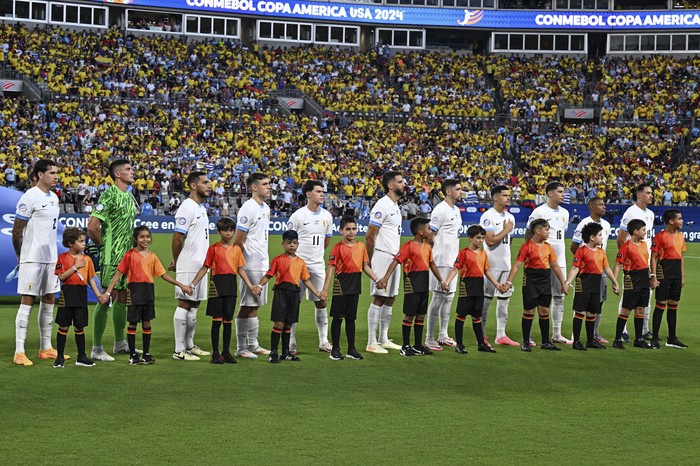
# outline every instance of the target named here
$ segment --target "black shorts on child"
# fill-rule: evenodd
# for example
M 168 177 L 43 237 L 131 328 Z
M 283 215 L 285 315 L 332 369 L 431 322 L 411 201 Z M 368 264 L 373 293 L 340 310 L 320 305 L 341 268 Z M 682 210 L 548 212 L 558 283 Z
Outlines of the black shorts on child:
M 415 316 L 428 314 L 427 313 L 429 297 L 429 291 L 421 292 L 408 293 L 404 295 L 403 312 L 406 315 L 415 317 Z
M 283 322 L 289 324 L 298 323 L 300 300 L 300 291 L 299 287 L 289 286 L 285 284 L 275 286 L 274 290 L 271 313 L 271 321 L 276 322 Z
M 334 296 L 332 300 L 330 313 L 332 317 L 339 318 L 344 318 L 348 320 L 356 320 L 359 300 L 359 294 L 352 294 L 348 295 L 342 295 Z
M 127 322 L 134 323 L 153 320 L 155 317 L 155 310 L 154 303 L 150 303 L 146 304 L 134 304 L 127 306 Z
M 523 303 L 523 310 L 530 310 L 535 309 L 538 307 L 544 307 L 549 308 L 552 299 L 551 288 L 551 284 L 545 285 L 526 285 L 522 287 Z
M 68 327 L 72 325 L 76 328 L 85 328 L 88 324 L 88 318 L 89 312 L 87 306 L 72 306 L 70 307 L 59 307 L 57 310 L 55 322 L 59 327 Z
M 478 318 L 482 317 L 484 300 L 484 296 L 469 296 L 465 297 L 459 297 L 457 304 L 456 313 L 461 317 L 465 317 L 469 315 L 474 318 Z
M 666 301 L 668 300 L 679 301 L 681 296 L 682 284 L 681 279 L 665 279 L 660 282 L 659 286 L 655 289 L 655 297 L 656 301 Z
M 216 318 L 223 318 L 224 321 L 232 321 L 235 310 L 237 296 L 233 295 L 234 296 L 224 296 L 209 298 L 207 304 L 206 315 Z
M 582 312 L 586 312 L 594 314 L 601 314 L 601 295 L 598 289 L 598 292 L 590 292 L 586 291 L 580 292 L 576 292 L 574 296 L 573 310 L 580 313 Z
M 632 311 L 638 308 L 643 308 L 649 306 L 650 292 L 650 288 L 639 288 L 641 289 L 624 290 L 623 294 L 622 303 L 622 308 Z

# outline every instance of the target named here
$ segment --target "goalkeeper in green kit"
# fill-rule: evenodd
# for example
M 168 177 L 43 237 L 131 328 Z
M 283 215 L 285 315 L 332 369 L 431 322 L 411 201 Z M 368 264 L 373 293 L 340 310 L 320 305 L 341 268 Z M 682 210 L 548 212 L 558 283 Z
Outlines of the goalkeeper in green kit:
M 123 256 L 133 247 L 132 240 L 135 216 L 137 211 L 137 203 L 129 189 L 134 180 L 134 170 L 128 160 L 120 159 L 112 162 L 109 167 L 109 174 L 115 184 L 102 193 L 92 213 L 88 223 L 88 235 L 99 251 L 100 278 L 103 287 L 109 284 Z M 129 349 L 125 337 L 125 331 L 127 316 L 127 290 L 126 279 L 124 275 L 117 284 L 111 296 L 111 304 L 115 338 L 113 352 L 117 354 L 129 354 Z M 97 303 L 92 319 L 94 334 L 91 359 L 102 361 L 115 361 L 105 350 L 102 341 L 108 318 L 109 305 Z

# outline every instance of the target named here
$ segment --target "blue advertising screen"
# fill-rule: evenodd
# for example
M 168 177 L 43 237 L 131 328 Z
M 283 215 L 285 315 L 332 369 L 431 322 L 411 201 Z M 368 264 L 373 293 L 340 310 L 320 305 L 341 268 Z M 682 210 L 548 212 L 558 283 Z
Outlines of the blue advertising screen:
M 356 23 L 366 23 L 396 26 L 445 27 L 460 27 L 496 30 L 500 29 L 567 30 L 652 30 L 673 29 L 677 30 L 700 29 L 700 10 L 637 12 L 613 12 L 530 10 L 478 10 L 442 8 L 399 7 L 359 4 L 286 0 L 92 0 L 97 2 L 149 7 L 189 10 L 205 13 L 225 13 L 235 15 L 267 16 L 300 20 L 331 20 Z

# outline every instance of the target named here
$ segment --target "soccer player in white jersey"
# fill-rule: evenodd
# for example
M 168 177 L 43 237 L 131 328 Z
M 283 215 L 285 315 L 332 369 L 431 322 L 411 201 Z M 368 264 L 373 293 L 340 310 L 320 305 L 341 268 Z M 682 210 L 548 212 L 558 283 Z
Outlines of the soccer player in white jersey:
M 461 198 L 462 192 L 460 183 L 455 178 L 443 181 L 441 189 L 445 199 L 432 209 L 430 227 L 435 233 L 433 244 L 433 258 L 442 277 L 447 277 L 453 267 L 459 253 L 460 247 L 459 238 L 462 225 L 461 213 L 456 204 Z M 456 275 L 449 285 L 449 291 L 443 291 L 441 285 L 431 272 L 430 277 L 430 289 L 434 292 L 427 313 L 427 328 L 425 340 L 425 345 L 429 350 L 441 351 L 443 346 L 456 346 L 456 342 L 448 336 L 448 326 L 450 318 L 450 311 L 458 281 Z M 438 341 L 434 340 L 435 326 L 439 322 Z
M 565 236 L 569 221 L 569 212 L 561 206 L 564 201 L 565 190 L 562 183 L 556 181 L 546 184 L 545 191 L 547 199 L 546 203 L 535 208 L 528 219 L 528 229 L 525 236 L 526 240 L 530 239 L 532 234 L 529 228 L 530 223 L 534 220 L 539 218 L 547 220 L 550 226 L 548 242 L 553 248 L 558 260 L 558 264 L 566 278 L 566 259 Z M 564 297 L 559 280 L 555 279 L 552 271 L 552 307 L 551 305 L 553 343 L 572 344 L 573 342 L 563 337 L 561 329 L 564 311 Z
M 299 238 L 299 243 L 296 254 L 305 261 L 310 275 L 310 279 L 317 290 L 323 289 L 326 274 L 325 269 L 324 252 L 330 243 L 333 232 L 333 218 L 331 213 L 322 207 L 324 200 L 324 186 L 322 182 L 317 180 L 308 180 L 302 187 L 302 194 L 306 197 L 307 203 L 305 207 L 301 207 L 292 214 L 288 222 L 288 228 L 297 231 Z M 300 300 L 306 294 L 307 298 L 315 303 L 315 318 L 319 340 L 318 351 L 329 352 L 333 349 L 328 339 L 328 329 L 327 300 L 322 300 L 316 296 L 306 291 L 306 287 L 300 282 L 301 291 Z M 290 351 L 296 354 L 296 323 L 291 327 Z
M 611 230 L 611 226 L 609 222 L 603 218 L 606 213 L 606 207 L 604 199 L 600 198 L 591 198 L 587 204 L 590 215 L 582 220 L 577 226 L 574 232 L 570 249 L 574 255 L 582 243 L 582 233 L 583 227 L 592 222 L 601 224 L 603 239 L 601 246 L 604 251 L 607 251 L 607 244 Z M 610 342 L 601 336 L 600 329 L 601 313 L 597 313 L 594 328 L 594 338 L 598 343 L 605 344 Z M 601 282 L 601 305 L 607 298 L 607 276 L 603 272 Z
M 385 194 L 374 206 L 370 213 L 370 221 L 366 237 L 366 246 L 372 269 L 376 276 L 383 277 L 400 249 L 400 243 L 402 216 L 398 205 L 398 201 L 404 193 L 405 182 L 400 172 L 394 171 L 386 171 L 382 177 L 382 184 Z M 401 272 L 398 266 L 387 283 L 386 288 L 378 289 L 376 283 L 372 282 L 370 286 L 370 293 L 373 298 L 368 311 L 368 344 L 365 351 L 378 354 L 388 353 L 387 349 L 401 350 L 401 346 L 396 344 L 389 339 L 388 332 L 392 316 L 392 308 L 399 291 L 399 285 Z M 376 336 L 379 329 L 379 338 Z
M 40 334 L 40 350 L 38 355 L 39 359 L 55 359 L 57 352 L 51 345 L 51 339 L 55 293 L 60 291 L 60 284 L 55 273 L 55 266 L 57 259 L 57 235 L 58 219 L 60 211 L 58 197 L 52 191 L 58 180 L 56 164 L 49 160 L 40 160 L 35 163 L 30 178 L 36 180 L 36 185 L 23 194 L 17 204 L 12 233 L 12 242 L 19 263 L 18 292 L 22 297 L 16 317 L 16 348 L 14 358 L 14 364 L 25 366 L 34 365 L 25 354 L 25 343 L 27 336 L 29 315 L 37 297 L 41 297 L 41 301 L 38 319 Z
M 265 201 L 270 196 L 270 181 L 267 175 L 257 172 L 251 174 L 246 181 L 247 188 L 251 195 L 251 199 L 247 200 L 239 210 L 237 218 L 237 226 L 233 242 L 242 249 L 246 264 L 244 268 L 252 283 L 259 283 L 269 268 L 269 256 L 268 243 L 270 212 L 270 208 Z M 241 280 L 240 293 L 240 307 L 236 320 L 237 356 L 245 358 L 255 358 L 259 355 L 268 355 L 270 351 L 261 347 L 258 342 L 259 320 L 257 314 L 259 308 L 267 303 L 267 285 L 263 286 L 257 298 Z
M 645 243 L 647 247 L 650 259 L 651 255 L 651 245 L 654 232 L 654 214 L 652 210 L 647 207 L 653 203 L 653 191 L 650 184 L 644 183 L 639 185 L 635 188 L 634 195 L 635 203 L 626 210 L 621 220 L 617 236 L 617 243 L 619 248 L 629 239 L 629 233 L 627 230 L 627 224 L 633 219 L 638 219 L 644 221 L 646 228 L 646 232 Z M 651 339 L 652 335 L 649 329 L 649 316 L 650 312 L 651 296 L 649 302 L 645 309 L 644 313 L 643 334 L 646 339 Z M 626 327 L 623 336 L 623 341 L 629 341 L 628 333 Z M 623 304 L 621 298 L 619 308 Z M 655 276 L 652 270 L 651 278 Z
M 186 182 L 191 194 L 180 206 L 175 215 L 175 227 L 171 244 L 173 260 L 168 269 L 176 271 L 176 281 L 190 285 L 204 262 L 209 245 L 209 221 L 206 209 L 202 204 L 203 200 L 211 195 L 211 182 L 203 171 L 194 171 L 188 175 Z M 175 298 L 179 300 L 173 319 L 175 339 L 175 350 L 172 358 L 179 360 L 199 360 L 199 356 L 207 356 L 211 353 L 203 350 L 193 343 L 197 320 L 197 313 L 201 300 L 207 299 L 208 283 L 206 277 L 194 287 L 193 295 L 185 295 L 179 287 L 175 287 Z
M 495 205 L 486 211 L 480 218 L 480 224 L 486 232 L 484 249 L 487 253 L 491 272 L 499 283 L 505 283 L 510 272 L 511 260 L 511 245 L 515 221 L 514 216 L 506 209 L 510 205 L 511 191 L 506 185 L 499 185 L 491 188 L 491 195 Z M 485 335 L 489 307 L 494 297 L 497 299 L 496 310 L 496 316 L 497 322 L 495 343 L 504 346 L 521 346 L 506 335 L 509 302 L 512 295 L 512 286 L 507 292 L 501 293 L 489 280 L 484 281 L 484 301 L 482 315 L 482 324 Z

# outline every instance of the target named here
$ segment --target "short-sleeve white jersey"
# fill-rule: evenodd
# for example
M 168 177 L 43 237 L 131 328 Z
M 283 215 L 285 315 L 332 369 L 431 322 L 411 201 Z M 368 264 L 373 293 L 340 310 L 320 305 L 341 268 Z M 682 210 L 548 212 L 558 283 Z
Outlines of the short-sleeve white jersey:
M 461 212 L 457 206 L 450 207 L 447 202 L 441 201 L 433 210 L 431 214 L 430 228 L 436 232 L 433 244 L 433 256 L 435 264 L 439 267 L 452 267 L 459 253 L 459 239 L 462 222 Z
M 247 233 L 246 238 L 244 242 L 243 253 L 246 263 L 245 270 L 266 271 L 269 269 L 268 235 L 269 231 L 270 209 L 266 203 L 259 204 L 253 199 L 249 199 L 243 205 L 238 212 L 237 221 L 237 230 Z
M 508 271 L 511 267 L 511 246 L 513 234 L 513 229 L 507 236 L 505 236 L 496 246 L 489 246 L 484 242 L 484 248 L 487 253 L 487 255 L 491 269 L 497 271 Z M 504 228 L 504 221 L 510 221 L 515 223 L 515 218 L 510 212 L 506 211 L 500 213 L 492 207 L 481 215 L 480 224 L 487 232 L 491 231 L 495 235 L 500 234 Z
M 178 257 L 176 268 L 177 272 L 198 272 L 205 260 L 209 244 L 209 221 L 206 208 L 189 198 L 182 202 L 175 215 L 175 226 L 174 231 L 186 235 L 182 251 Z
M 546 203 L 535 208 L 529 217 L 527 225 L 529 227 L 531 222 L 536 219 L 544 219 L 548 221 L 550 228 L 549 233 L 548 242 L 552 247 L 558 259 L 558 263 L 562 270 L 566 270 L 566 256 L 565 237 L 569 222 L 569 211 L 560 206 L 555 209 L 550 208 Z
M 384 196 L 375 204 L 370 213 L 370 224 L 379 227 L 374 249 L 377 252 L 393 255 L 398 254 L 400 248 L 401 226 L 402 219 L 399 207 L 389 196 Z
M 37 187 L 33 187 L 23 194 L 17 204 L 15 217 L 28 222 L 23 232 L 22 244 L 20 256 L 20 263 L 55 263 L 57 259 L 57 229 L 60 210 L 58 197 L 52 192 L 46 193 Z
M 299 238 L 299 245 L 296 254 L 307 262 L 307 266 L 324 265 L 325 240 L 333 235 L 333 218 L 330 212 L 321 207 L 315 212 L 311 211 L 306 205 L 296 210 L 291 216 L 287 225 L 288 229 L 297 231 Z

